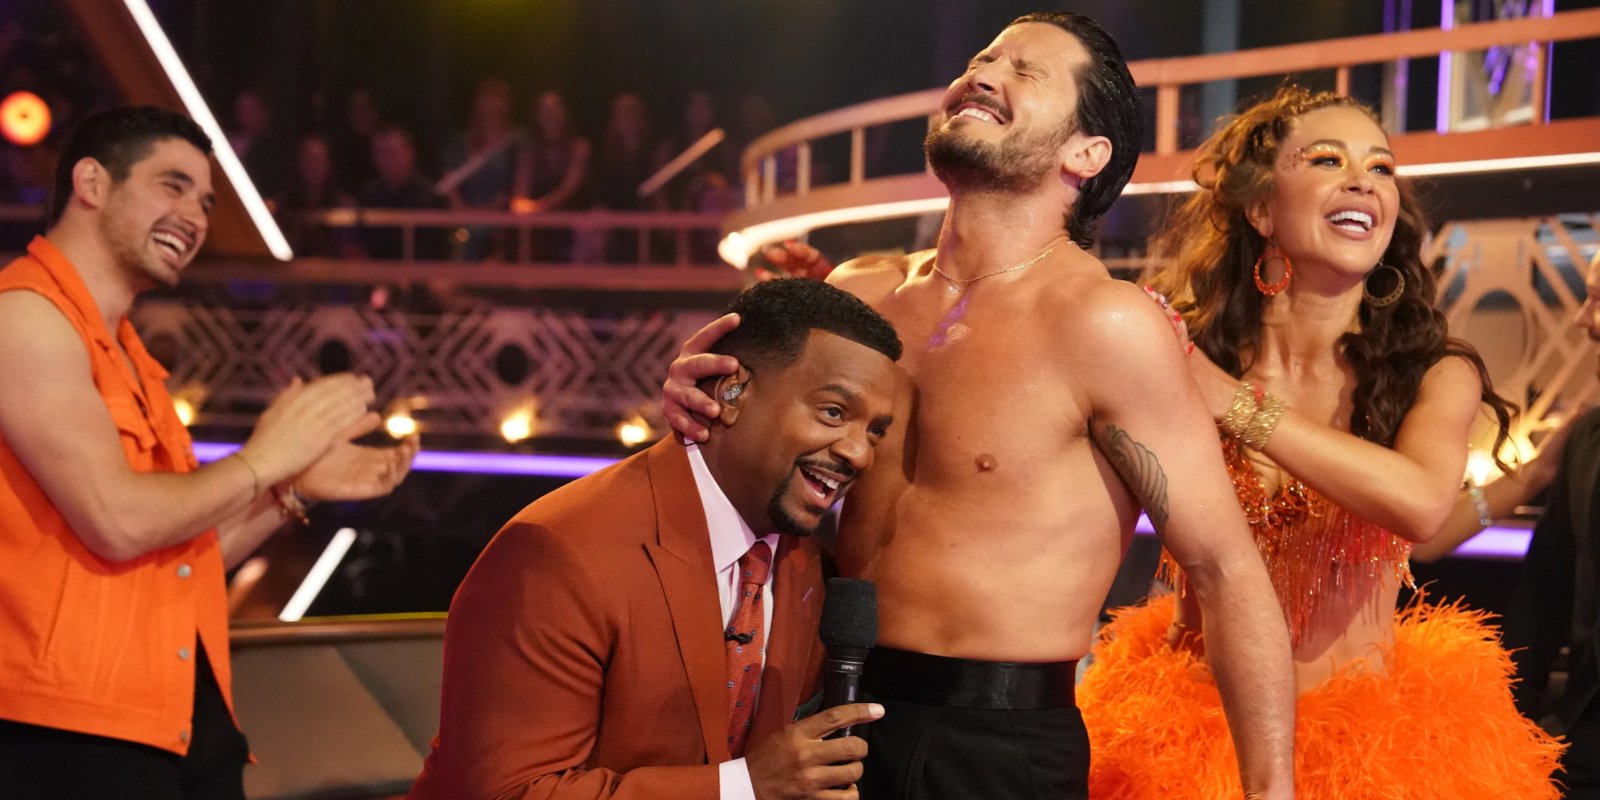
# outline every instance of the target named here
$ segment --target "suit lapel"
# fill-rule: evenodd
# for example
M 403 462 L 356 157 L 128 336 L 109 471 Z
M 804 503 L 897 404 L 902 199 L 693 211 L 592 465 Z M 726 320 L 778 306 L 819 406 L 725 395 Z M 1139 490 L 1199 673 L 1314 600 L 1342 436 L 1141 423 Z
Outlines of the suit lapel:
M 755 728 L 761 731 L 777 730 L 789 722 L 794 710 L 799 704 L 811 661 L 822 604 L 821 590 L 815 577 L 818 573 L 817 556 L 814 547 L 802 546 L 796 536 L 781 536 L 773 587 L 773 620 L 762 684 L 762 695 L 756 712 Z
M 657 572 L 667 602 L 710 763 L 720 763 L 730 759 L 727 740 L 729 706 L 725 649 L 721 634 L 722 618 L 707 524 L 684 447 L 670 437 L 652 447 L 646 456 L 656 513 L 658 542 L 645 546 Z

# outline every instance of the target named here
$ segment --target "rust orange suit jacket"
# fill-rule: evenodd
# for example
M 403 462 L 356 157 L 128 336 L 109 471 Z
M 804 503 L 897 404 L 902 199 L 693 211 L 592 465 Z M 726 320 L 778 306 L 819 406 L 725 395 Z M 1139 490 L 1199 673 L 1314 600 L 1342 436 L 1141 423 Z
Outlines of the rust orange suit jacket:
M 684 446 L 670 437 L 625 461 L 563 487 L 525 508 L 493 538 L 456 593 L 446 627 L 440 731 L 411 795 L 414 800 L 476 800 L 480 798 L 615 798 L 717 800 L 719 763 L 730 759 L 726 741 L 729 709 L 722 619 L 707 526 Z M 816 542 L 783 535 L 775 560 L 773 619 L 760 699 L 748 746 L 786 725 L 816 682 L 823 651 L 816 635 L 823 590 Z

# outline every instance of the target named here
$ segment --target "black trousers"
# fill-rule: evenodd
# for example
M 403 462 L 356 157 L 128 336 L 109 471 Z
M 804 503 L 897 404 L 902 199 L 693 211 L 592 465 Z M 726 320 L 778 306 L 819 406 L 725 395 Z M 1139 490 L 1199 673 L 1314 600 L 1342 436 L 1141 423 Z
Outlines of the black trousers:
M 1566 786 L 1564 797 L 1570 800 L 1600 800 L 1600 704 L 1590 703 L 1566 733 L 1569 748 L 1562 757 L 1561 768 L 1555 777 Z
M 0 798 L 11 800 L 244 800 L 242 777 L 249 746 L 229 714 L 205 652 L 197 643 L 195 697 L 189 754 L 181 757 L 168 751 L 128 741 L 0 720 Z
M 869 658 L 864 674 L 866 699 L 885 705 L 885 717 L 861 729 L 870 747 L 858 787 L 864 800 L 1086 800 L 1089 751 L 1087 731 L 1072 698 L 1075 663 L 1029 664 L 973 661 L 877 648 Z

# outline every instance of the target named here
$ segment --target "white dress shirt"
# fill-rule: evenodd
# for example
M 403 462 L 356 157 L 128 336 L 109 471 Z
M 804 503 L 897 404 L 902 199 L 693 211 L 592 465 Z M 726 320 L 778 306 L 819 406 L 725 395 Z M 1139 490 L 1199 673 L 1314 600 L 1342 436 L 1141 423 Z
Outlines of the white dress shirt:
M 763 591 L 763 646 L 760 659 L 764 665 L 772 622 L 771 586 L 776 572 L 776 554 L 780 534 L 772 533 L 758 537 L 729 501 L 711 474 L 697 444 L 686 444 L 686 450 L 707 522 L 724 628 L 732 621 L 738 592 L 738 562 L 757 541 L 766 541 L 774 555 L 773 569 L 769 572 Z M 745 758 L 740 758 L 719 764 L 720 796 L 722 800 L 754 800 L 754 793 Z

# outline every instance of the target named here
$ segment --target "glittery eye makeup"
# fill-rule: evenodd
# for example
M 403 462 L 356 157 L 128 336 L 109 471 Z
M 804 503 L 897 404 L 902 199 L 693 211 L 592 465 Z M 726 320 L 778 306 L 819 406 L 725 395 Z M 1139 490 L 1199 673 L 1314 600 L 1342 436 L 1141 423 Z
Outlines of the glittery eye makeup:
M 1346 162 L 1346 157 L 1343 150 L 1331 144 L 1318 142 L 1296 150 L 1295 162 L 1319 166 L 1329 166 L 1342 169 Z
M 1392 156 L 1381 154 L 1370 156 L 1365 166 L 1368 171 L 1375 171 L 1386 177 L 1393 177 L 1395 174 L 1395 162 Z
M 1343 147 L 1333 142 L 1319 141 L 1294 150 L 1287 167 L 1316 166 L 1344 169 L 1351 159 Z M 1393 156 L 1386 150 L 1377 149 L 1363 161 L 1363 167 L 1366 171 L 1373 172 L 1385 177 L 1393 177 L 1395 173 L 1395 162 Z

